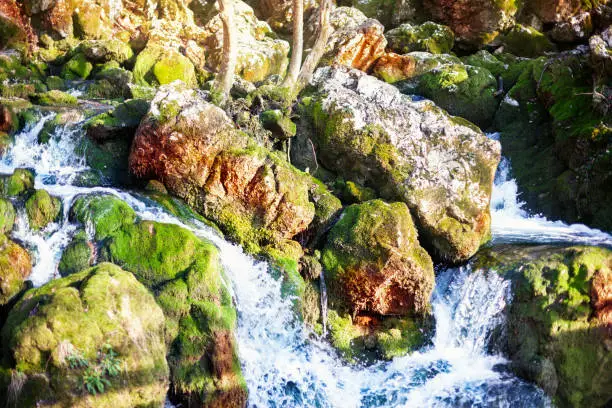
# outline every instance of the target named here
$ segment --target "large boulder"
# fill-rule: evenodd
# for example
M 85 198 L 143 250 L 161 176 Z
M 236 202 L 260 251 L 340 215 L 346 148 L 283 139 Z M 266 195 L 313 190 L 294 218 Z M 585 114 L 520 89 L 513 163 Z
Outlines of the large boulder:
M 410 97 L 403 95 L 394 87 L 356 70 L 340 67 L 318 69 L 312 81 L 311 97 L 304 102 L 306 113 L 315 131 L 301 137 L 311 137 L 322 165 L 348 179 L 377 190 L 381 197 L 405 202 L 409 206 L 421 235 L 421 241 L 426 248 L 433 249 L 439 258 L 454 261 L 464 260 L 473 255 L 481 244 L 487 241 L 490 234 L 490 221 L 489 204 L 494 174 L 500 157 L 500 148 L 498 143 L 489 139 L 477 128 L 465 120 L 452 117 L 428 101 L 413 101 Z
M 514 19 L 519 7 L 518 1 L 465 0 L 460 1 L 448 0 L 433 0 L 424 2 L 424 6 L 434 20 L 450 27 L 456 35 L 456 40 L 462 45 L 469 48 L 476 48 L 490 42 L 502 31 L 512 27 L 514 23 Z
M 108 406 L 125 407 L 163 405 L 169 385 L 164 338 L 164 314 L 147 289 L 130 274 L 111 264 L 102 264 L 94 268 L 51 282 L 40 288 L 30 290 L 12 309 L 2 330 L 3 384 L 3 395 L 4 404 L 20 406 L 35 406 L 42 403 L 49 406 L 96 407 Z
M 326 51 L 321 61 L 321 64 L 330 65 L 341 65 L 365 71 L 369 71 L 380 57 L 384 55 L 387 41 L 384 35 L 384 28 L 377 20 L 369 19 L 357 26 L 350 24 L 334 32 L 333 33 L 326 47 Z
M 90 225 L 93 229 L 101 260 L 110 261 L 133 273 L 137 279 L 153 292 L 166 317 L 165 324 L 165 339 L 168 349 L 168 361 L 171 373 L 172 399 L 185 405 L 241 407 L 245 405 L 247 392 L 241 371 L 233 332 L 236 324 L 236 313 L 225 280 L 217 248 L 212 243 L 200 239 L 191 232 L 176 225 L 145 221 L 135 221 L 133 210 L 118 198 L 108 195 L 90 195 L 77 198 L 70 212 L 74 220 L 84 225 Z
M 330 307 L 337 309 L 349 310 L 352 315 L 367 313 L 382 315 L 398 315 L 423 314 L 428 311 L 430 298 L 434 284 L 433 264 L 428 254 L 418 243 L 416 231 L 408 207 L 403 203 L 388 204 L 381 200 L 373 200 L 347 207 L 339 220 L 329 232 L 328 239 L 322 255 L 322 261 L 326 271 L 326 281 L 329 287 Z
M 431 22 L 427 22 L 420 25 L 404 24 L 396 28 L 385 33 L 388 43 L 388 49 L 399 54 L 404 54 L 415 51 L 424 51 L 436 54 L 445 54 L 450 52 L 454 45 L 454 34 L 450 28 L 442 25 Z
M 25 204 L 26 213 L 29 221 L 29 225 L 31 229 L 36 231 L 41 230 L 51 223 L 58 220 L 61 215 L 62 203 L 60 199 L 52 196 L 45 190 L 36 190 L 28 199 Z
M 324 201 L 316 198 L 330 196 L 328 192 L 313 194 L 320 189 L 314 179 L 288 164 L 282 157 L 263 148 L 247 135 L 235 129 L 235 125 L 221 109 L 203 99 L 194 91 L 182 89 L 178 85 L 161 88 L 153 101 L 149 112 L 140 125 L 133 144 L 130 159 L 130 170 L 140 178 L 158 180 L 164 183 L 169 192 L 183 199 L 203 215 L 217 223 L 233 239 L 244 245 L 252 252 L 259 252 L 260 246 L 277 243 L 291 239 L 299 233 L 304 232 L 311 225 L 322 221 L 321 216 L 328 218 L 332 215 L 322 210 Z
M 591 406 L 596 407 L 605 406 L 612 397 L 612 373 L 609 368 L 612 364 L 612 250 L 593 247 L 503 246 L 485 250 L 477 256 L 474 267 L 499 274 L 512 281 L 513 297 L 507 309 L 502 333 L 507 333 L 497 343 L 512 361 L 511 367 L 516 373 L 530 381 L 534 381 L 553 397 L 558 406 L 577 407 Z

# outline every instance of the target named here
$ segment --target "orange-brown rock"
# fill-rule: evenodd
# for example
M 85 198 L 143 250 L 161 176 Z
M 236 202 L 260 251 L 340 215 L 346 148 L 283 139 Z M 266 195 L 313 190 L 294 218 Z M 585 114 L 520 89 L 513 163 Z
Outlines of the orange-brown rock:
M 600 321 L 612 331 L 612 257 L 608 263 L 607 268 L 600 269 L 594 276 L 591 289 L 591 302 L 596 316 Z
M 15 43 L 22 42 L 33 44 L 37 41 L 27 18 L 20 4 L 17 3 L 16 0 L 2 0 L 0 3 L 0 50 Z
M 13 121 L 12 116 L 10 111 L 6 106 L 0 105 L 0 132 L 5 132 L 7 133 L 12 129 L 13 125 Z
M 27 251 L 19 245 L 8 239 L 4 235 L 0 234 L 0 305 L 5 305 L 11 301 L 18 293 L 24 289 L 26 280 L 30 275 L 32 268 L 31 260 Z
M 309 176 L 294 168 L 283 159 L 259 146 L 247 135 L 235 129 L 234 124 L 222 110 L 199 97 L 196 92 L 171 85 L 162 87 L 153 101 L 150 112 L 143 120 L 136 134 L 132 147 L 129 162 L 131 171 L 140 178 L 161 180 L 169 192 L 182 198 L 204 215 L 218 223 L 225 232 L 252 251 L 258 252 L 260 245 L 273 244 L 293 237 L 307 228 L 322 212 L 317 210 L 315 199 L 310 197 L 314 182 Z
M 337 31 L 333 34 L 322 62 L 331 65 L 341 65 L 346 66 L 368 72 L 373 67 L 377 60 L 385 54 L 385 49 L 387 45 L 387 41 L 384 35 L 384 28 L 377 20 L 369 19 L 356 27 L 350 26 L 347 28 Z
M 425 7 L 436 21 L 449 26 L 455 34 L 458 42 L 474 47 L 489 43 L 500 31 L 511 27 L 514 23 L 514 17 L 517 11 L 516 1 L 499 2 L 487 0 L 432 0 L 424 2 Z
M 331 307 L 338 310 L 346 310 L 355 315 L 362 313 L 372 313 L 380 315 L 407 315 L 415 313 L 426 313 L 434 284 L 433 263 L 426 251 L 419 245 L 415 228 L 408 207 L 403 203 L 386 203 L 381 200 L 373 200 L 360 204 L 352 205 L 346 208 L 341 218 L 331 230 L 322 257 L 322 262 L 326 269 Z
M 384 80 L 386 82 L 391 83 L 412 78 L 417 75 L 416 66 L 416 59 L 409 55 L 400 55 L 389 52 L 378 59 L 373 69 L 373 74 L 380 79 Z
M 534 14 L 544 23 L 548 23 L 559 22 L 568 20 L 573 16 L 577 14 L 582 10 L 584 2 L 580 0 L 534 0 L 527 2 L 525 6 L 526 10 Z

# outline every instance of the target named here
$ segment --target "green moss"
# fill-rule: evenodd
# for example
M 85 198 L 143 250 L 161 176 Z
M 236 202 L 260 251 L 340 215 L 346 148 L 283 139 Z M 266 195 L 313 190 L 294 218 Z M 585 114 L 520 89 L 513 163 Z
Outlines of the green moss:
M 417 26 L 409 24 L 404 24 L 384 34 L 388 41 L 388 47 L 394 52 L 401 54 L 405 54 L 416 51 L 425 51 L 434 54 L 446 54 L 450 52 L 454 45 L 454 34 L 449 27 L 431 22 L 426 22 Z
M 111 195 L 88 195 L 79 197 L 76 199 L 70 211 L 70 219 L 86 226 L 92 226 L 94 230 L 96 240 L 101 240 L 108 237 L 117 231 L 123 226 L 132 224 L 136 217 L 134 210 L 121 200 Z
M 156 62 L 153 68 L 153 73 L 157 81 L 161 85 L 168 84 L 177 80 L 181 80 L 189 87 L 193 87 L 197 86 L 197 81 L 195 73 L 195 68 L 189 59 L 181 54 L 175 52 L 163 54 L 160 60 Z
M 546 52 L 550 52 L 555 50 L 555 46 L 546 36 L 532 27 L 518 24 L 504 35 L 502 40 L 505 45 L 505 51 L 518 56 L 527 57 L 537 57 L 542 55 Z
M 57 90 L 52 90 L 47 92 L 33 95 L 30 98 L 33 103 L 44 106 L 73 106 L 78 104 L 78 100 L 76 97 L 64 92 Z
M 606 368 L 612 363 L 612 358 L 607 350 L 603 323 L 594 316 L 591 295 L 594 277 L 598 276 L 605 282 L 609 281 L 611 275 L 610 264 L 612 253 L 609 249 L 590 247 L 553 247 L 547 246 L 521 247 L 495 248 L 485 251 L 475 261 L 475 268 L 494 270 L 512 279 L 514 296 L 508 315 L 507 331 L 514 334 L 508 338 L 508 347 L 515 371 L 529 380 L 535 381 L 562 406 L 602 406 L 612 397 L 612 376 Z
M 34 194 L 26 201 L 25 206 L 30 228 L 34 231 L 44 229 L 49 224 L 58 220 L 61 215 L 62 206 L 61 199 L 51 196 L 46 190 L 36 190 Z
M 13 402 L 23 407 L 26 401 L 46 399 L 57 401 L 59 406 L 111 406 L 124 407 L 161 405 L 165 399 L 168 385 L 168 368 L 165 357 L 166 349 L 163 339 L 164 317 L 162 310 L 156 305 L 151 293 L 130 274 L 113 265 L 102 264 L 94 268 L 53 281 L 39 288 L 28 291 L 9 315 L 2 332 L 3 360 L 4 366 L 23 376 L 24 386 Z M 95 361 L 99 352 L 106 344 L 110 345 L 124 363 L 122 369 L 116 377 L 111 377 L 107 392 L 94 395 L 85 394 L 82 383 L 85 368 L 70 366 L 67 359 L 76 354 L 90 361 Z
M 447 65 L 429 72 L 419 77 L 418 92 L 424 96 L 432 100 L 438 105 L 452 114 L 469 120 L 481 126 L 488 126 L 492 121 L 497 108 L 497 101 L 495 95 L 497 88 L 497 82 L 490 72 L 483 68 L 457 64 L 453 65 Z
M 49 90 L 65 90 L 66 88 L 65 81 L 61 78 L 57 76 L 49 76 L 46 81 L 47 86 Z
M 425 319 L 406 317 L 408 318 L 389 318 L 384 320 L 381 325 L 376 334 L 378 352 L 383 359 L 387 360 L 391 360 L 396 357 L 404 356 L 411 353 L 424 345 L 427 341 L 429 331 L 424 330 L 424 321 L 429 321 Z
M 330 332 L 330 337 L 332 345 L 338 350 L 343 358 L 350 363 L 356 363 L 360 357 L 364 355 L 365 351 L 365 346 L 363 338 L 363 331 L 358 327 L 353 325 L 351 317 L 348 315 L 341 316 L 334 310 L 329 310 L 327 322 Z
M 93 69 L 93 64 L 89 62 L 83 53 L 78 53 L 72 57 L 64 66 L 61 74 L 62 78 L 69 80 L 86 79 L 88 78 Z
M 34 173 L 28 169 L 16 169 L 12 175 L 0 176 L 0 184 L 2 195 L 9 197 L 23 196 L 34 189 Z
M 112 39 L 108 40 L 89 40 L 81 42 L 78 49 L 85 55 L 87 59 L 93 63 L 105 63 L 114 62 L 118 64 L 123 64 L 132 58 L 134 54 L 129 45 L 117 39 Z
M 60 275 L 64 277 L 81 271 L 91 266 L 94 258 L 94 246 L 84 237 L 80 236 L 73 239 L 63 252 L 58 268 Z
M 284 139 L 295 136 L 297 129 L 296 125 L 290 118 L 286 116 L 279 110 L 268 110 L 261 113 L 260 117 L 263 127 L 268 130 L 272 131 L 277 138 Z
M 15 221 L 16 215 L 15 209 L 10 201 L 4 198 L 0 198 L 0 234 L 4 234 L 9 233 L 12 229 Z
M 158 46 L 150 46 L 140 53 L 136 59 L 134 70 L 133 69 L 135 83 L 142 86 L 166 84 L 170 83 L 176 80 L 180 80 L 190 87 L 195 87 L 197 83 L 194 66 L 189 59 L 175 51 L 171 51 Z

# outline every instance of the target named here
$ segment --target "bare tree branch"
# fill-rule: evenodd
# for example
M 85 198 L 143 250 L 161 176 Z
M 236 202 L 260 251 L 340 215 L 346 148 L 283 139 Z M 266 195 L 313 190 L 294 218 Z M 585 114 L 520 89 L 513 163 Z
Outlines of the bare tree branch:
M 292 53 L 288 72 L 283 82 L 283 87 L 292 87 L 297 79 L 299 74 L 302 61 L 303 51 L 303 21 L 304 7 L 303 0 L 293 0 L 292 4 L 293 30 L 293 36 Z

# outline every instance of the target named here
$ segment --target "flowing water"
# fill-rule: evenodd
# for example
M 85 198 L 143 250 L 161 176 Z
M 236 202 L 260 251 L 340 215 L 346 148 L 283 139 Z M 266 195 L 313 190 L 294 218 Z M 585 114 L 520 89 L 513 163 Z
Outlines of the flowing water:
M 196 220 L 180 220 L 168 214 L 154 203 L 135 193 L 105 187 L 85 188 L 70 185 L 75 172 L 87 169 L 83 159 L 75 154 L 74 147 L 83 134 L 79 123 L 60 127 L 48 145 L 38 145 L 36 141 L 44 122 L 52 117 L 47 114 L 34 126 L 16 136 L 16 143 L 0 162 L 0 173 L 11 173 L 17 166 L 36 169 L 36 186 L 62 199 L 65 215 L 61 223 L 51 225 L 39 233 L 30 232 L 24 214 L 20 214 L 17 226 L 12 236 L 25 244 L 34 254 L 35 267 L 31 279 L 38 286 L 56 277 L 59 256 L 77 227 L 68 222 L 67 212 L 75 196 L 86 193 L 103 192 L 116 195 L 133 207 L 142 219 L 178 224 L 215 243 L 219 248 L 239 315 L 236 333 L 243 370 L 249 390 L 249 405 L 253 407 L 536 407 L 550 406 L 550 401 L 537 387 L 516 378 L 506 368 L 507 362 L 501 356 L 487 355 L 486 346 L 491 331 L 503 320 L 503 309 L 512 297 L 508 283 L 496 274 L 470 270 L 469 266 L 443 270 L 438 275 L 432 302 L 436 323 L 436 331 L 431 345 L 411 355 L 365 367 L 354 367 L 343 364 L 329 344 L 301 325 L 292 312 L 292 301 L 281 297 L 280 283 L 268 273 L 266 263 L 256 261 L 244 253 L 241 248 L 226 241 L 211 229 Z M 509 164 L 505 161 L 500 168 L 494 190 L 492 206 L 494 240 L 500 242 L 566 242 L 611 245 L 612 236 L 581 226 L 570 226 L 527 214 L 517 197 L 516 184 L 509 177 Z

